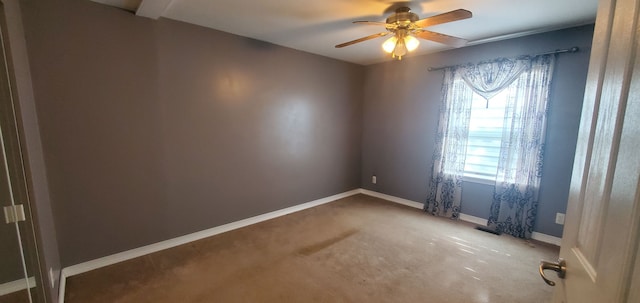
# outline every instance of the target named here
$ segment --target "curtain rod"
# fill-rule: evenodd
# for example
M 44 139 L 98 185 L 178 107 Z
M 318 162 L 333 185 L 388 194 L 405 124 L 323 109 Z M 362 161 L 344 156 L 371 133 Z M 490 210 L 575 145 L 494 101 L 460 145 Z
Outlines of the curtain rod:
M 574 53 L 580 50 L 579 49 L 578 47 L 570 47 L 572 48 L 564 49 L 560 49 L 553 51 L 546 52 L 533 55 L 531 56 L 538 56 L 551 54 L 568 53 Z M 435 71 L 444 69 L 456 66 L 457 65 L 448 65 L 450 66 L 434 67 L 430 67 L 429 66 L 428 71 Z

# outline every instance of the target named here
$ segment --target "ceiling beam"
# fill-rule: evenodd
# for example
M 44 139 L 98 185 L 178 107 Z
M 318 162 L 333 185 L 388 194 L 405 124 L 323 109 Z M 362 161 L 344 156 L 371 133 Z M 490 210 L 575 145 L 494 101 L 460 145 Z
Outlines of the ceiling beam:
M 163 15 L 166 10 L 174 0 L 142 0 L 137 10 L 136 11 L 136 15 L 153 19 L 157 19 Z

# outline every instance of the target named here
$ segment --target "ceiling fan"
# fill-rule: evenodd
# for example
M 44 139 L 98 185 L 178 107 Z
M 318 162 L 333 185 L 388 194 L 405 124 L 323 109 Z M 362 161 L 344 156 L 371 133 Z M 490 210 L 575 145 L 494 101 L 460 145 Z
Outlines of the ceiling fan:
M 385 27 L 388 32 L 383 32 L 336 45 L 337 49 L 358 43 L 392 34 L 393 36 L 384 42 L 382 47 L 387 53 L 391 53 L 392 57 L 401 60 L 407 53 L 416 49 L 419 45 L 419 41 L 416 37 L 458 47 L 465 45 L 467 40 L 460 38 L 426 30 L 424 28 L 429 26 L 466 19 L 472 17 L 472 13 L 468 10 L 460 9 L 429 17 L 420 20 L 417 14 L 411 12 L 410 7 L 400 7 L 383 22 L 365 21 L 355 21 L 352 23 L 370 25 L 380 25 Z

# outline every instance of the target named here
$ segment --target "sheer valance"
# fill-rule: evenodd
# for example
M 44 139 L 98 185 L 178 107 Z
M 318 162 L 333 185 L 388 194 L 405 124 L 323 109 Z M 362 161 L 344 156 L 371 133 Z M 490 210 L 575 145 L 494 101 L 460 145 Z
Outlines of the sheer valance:
M 471 88 L 475 92 L 487 100 L 493 97 L 516 80 L 520 76 L 523 71 L 527 70 L 530 66 L 531 59 L 527 57 L 522 57 L 513 59 L 502 58 L 490 61 L 481 62 L 477 64 L 467 64 L 459 67 L 459 71 L 463 79 Z

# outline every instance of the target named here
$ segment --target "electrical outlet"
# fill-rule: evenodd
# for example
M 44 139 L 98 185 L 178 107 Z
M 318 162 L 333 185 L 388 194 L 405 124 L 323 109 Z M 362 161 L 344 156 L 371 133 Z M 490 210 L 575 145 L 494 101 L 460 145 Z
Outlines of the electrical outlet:
M 565 214 L 563 213 L 557 213 L 556 216 L 555 223 L 557 224 L 564 225 L 565 218 Z
M 50 284 L 53 289 L 55 286 L 55 278 L 53 268 L 50 268 L 49 271 Z
M 377 177 L 374 175 L 373 174 L 371 182 L 374 184 L 378 183 L 377 182 Z

